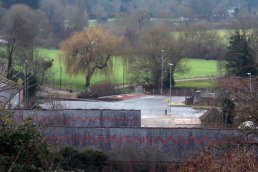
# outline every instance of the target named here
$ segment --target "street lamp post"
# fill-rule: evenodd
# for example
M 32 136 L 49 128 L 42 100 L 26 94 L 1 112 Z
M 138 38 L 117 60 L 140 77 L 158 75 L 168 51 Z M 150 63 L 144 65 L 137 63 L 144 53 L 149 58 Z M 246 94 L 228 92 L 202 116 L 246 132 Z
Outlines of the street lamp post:
M 162 96 L 163 93 L 163 68 L 164 54 L 164 50 L 161 50 L 162 55 L 161 58 L 161 87 L 160 92 Z
M 249 88 L 251 93 L 252 91 L 252 75 L 250 72 L 246 74 L 249 75 L 250 79 L 250 82 L 249 85 L 250 83 Z
M 125 65 L 124 64 L 124 60 L 123 63 L 123 68 L 122 66 L 123 72 L 123 90 L 124 88 L 125 83 L 124 76 L 125 78 L 124 69 Z
M 60 81 L 59 85 L 60 83 L 60 89 L 62 86 L 62 67 L 60 67 L 60 78 L 59 83 Z
M 172 82 L 172 69 L 173 63 L 169 63 L 170 71 L 170 101 L 169 101 L 170 103 L 169 107 L 170 105 L 170 114 L 172 114 L 171 109 L 172 96 L 171 98 L 172 94 L 171 96 Z
M 55 77 L 54 79 L 55 75 L 55 72 L 53 72 L 53 76 L 52 85 L 53 91 L 54 89 L 54 85 L 55 83 L 54 81 Z
M 27 66 L 28 60 L 25 60 L 24 63 L 25 70 L 24 75 L 24 92 L 25 104 L 25 108 L 27 108 L 28 100 L 28 90 L 27 75 Z

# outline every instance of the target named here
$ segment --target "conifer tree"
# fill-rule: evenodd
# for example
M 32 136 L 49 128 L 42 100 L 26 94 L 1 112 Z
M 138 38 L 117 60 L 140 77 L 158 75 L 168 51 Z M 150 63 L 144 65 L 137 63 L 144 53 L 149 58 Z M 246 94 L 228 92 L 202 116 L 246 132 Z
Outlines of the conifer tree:
M 230 38 L 228 49 L 226 56 L 226 63 L 227 61 L 226 68 L 227 74 L 231 76 L 247 76 L 247 73 L 251 73 L 253 75 L 257 75 L 257 66 L 255 62 L 255 53 L 253 49 L 251 48 L 249 39 L 248 38 L 246 31 L 235 30 L 233 35 Z

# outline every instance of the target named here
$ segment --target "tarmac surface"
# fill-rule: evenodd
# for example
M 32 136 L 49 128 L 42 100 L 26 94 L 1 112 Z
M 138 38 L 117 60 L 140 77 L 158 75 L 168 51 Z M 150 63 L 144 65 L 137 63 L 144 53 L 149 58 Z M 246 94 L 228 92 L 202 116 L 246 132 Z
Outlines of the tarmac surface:
M 196 110 L 191 107 L 176 107 L 172 105 L 171 110 L 168 104 L 169 96 L 140 95 L 142 96 L 135 97 L 131 99 L 126 100 L 109 102 L 105 101 L 97 101 L 93 100 L 81 101 L 55 101 L 55 104 L 57 104 L 65 109 L 114 109 L 137 110 L 141 110 L 142 122 L 142 127 L 199 127 L 200 123 L 199 117 L 204 114 L 205 110 Z M 181 104 L 185 101 L 185 97 L 172 97 L 172 104 Z M 51 109 L 51 103 L 47 102 L 40 105 L 45 109 Z M 165 115 L 165 109 L 168 112 Z

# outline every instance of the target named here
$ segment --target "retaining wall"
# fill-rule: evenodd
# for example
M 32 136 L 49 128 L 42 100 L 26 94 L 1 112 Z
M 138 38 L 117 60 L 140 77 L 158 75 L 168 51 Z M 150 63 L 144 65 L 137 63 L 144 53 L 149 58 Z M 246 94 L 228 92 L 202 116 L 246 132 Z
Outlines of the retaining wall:
M 121 161 L 125 161 L 127 156 L 133 156 L 129 154 L 137 154 L 141 149 L 150 148 L 146 151 L 150 154 L 158 150 L 155 149 L 159 149 L 159 154 L 166 157 L 161 158 L 163 161 L 182 162 L 186 160 L 192 153 L 197 153 L 211 143 L 227 136 L 237 135 L 237 132 L 233 130 L 218 130 L 196 129 L 172 129 L 150 128 L 70 128 L 52 127 L 50 128 L 42 128 L 41 131 L 46 140 L 52 145 L 59 147 L 62 147 L 66 145 L 71 145 L 77 148 L 80 148 L 92 146 L 99 148 L 107 152 L 118 152 L 111 157 L 112 160 Z M 140 152 L 139 155 L 134 156 L 131 160 L 138 161 L 146 160 Z M 134 152 L 126 152 L 118 149 L 126 146 Z
M 14 112 L 14 118 L 16 122 L 22 122 L 26 117 L 31 117 L 33 122 L 37 125 L 42 126 L 52 126 L 75 127 L 141 127 L 141 111 L 135 110 L 35 110 L 18 110 Z

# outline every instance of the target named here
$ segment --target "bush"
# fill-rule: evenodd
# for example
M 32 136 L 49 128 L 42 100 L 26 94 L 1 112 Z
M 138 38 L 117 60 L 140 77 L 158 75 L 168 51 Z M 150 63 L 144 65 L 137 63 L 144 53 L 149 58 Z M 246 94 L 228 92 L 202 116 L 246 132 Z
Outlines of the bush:
M 24 125 L 20 126 L 1 126 L 0 129 L 0 171 L 6 171 L 19 172 L 28 171 L 32 172 L 49 171 L 51 162 L 51 153 L 48 145 L 43 139 L 35 127 L 31 126 L 28 122 Z
M 103 84 L 99 84 L 92 86 L 90 93 L 89 91 L 87 91 L 82 93 L 77 97 L 82 98 L 95 98 L 105 96 L 112 95 L 120 93 L 119 92 L 115 90 L 114 86 L 110 83 L 101 83 Z
M 88 172 L 97 172 L 101 171 L 105 164 L 108 158 L 107 155 L 100 150 L 96 149 L 88 149 L 82 150 L 80 151 L 72 147 L 64 147 L 60 152 L 60 159 L 56 161 L 56 165 L 59 169 L 71 171 L 78 171 L 82 170 Z

